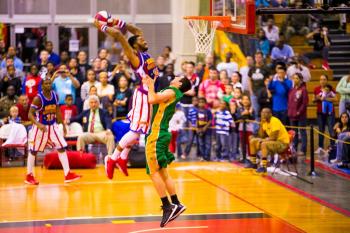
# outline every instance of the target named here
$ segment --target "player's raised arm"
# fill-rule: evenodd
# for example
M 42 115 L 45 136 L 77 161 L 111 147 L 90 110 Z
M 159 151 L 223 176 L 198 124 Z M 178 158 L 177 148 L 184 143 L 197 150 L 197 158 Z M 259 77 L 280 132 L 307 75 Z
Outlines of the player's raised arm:
M 121 30 L 123 32 L 128 31 L 134 35 L 143 35 L 143 33 L 141 29 L 135 25 L 131 23 L 127 23 L 121 19 L 113 18 L 113 20 L 111 24 L 107 24 L 110 26 L 115 26 Z
M 110 27 L 104 24 L 99 23 L 98 19 L 97 21 L 96 19 L 93 24 L 101 31 L 106 33 L 117 40 L 121 45 L 123 49 L 125 54 L 128 58 L 133 67 L 138 67 L 140 62 L 138 57 L 134 51 L 134 50 L 129 44 L 127 40 L 123 34 L 119 29 L 112 27 Z
M 151 104 L 155 104 L 164 103 L 175 96 L 175 92 L 169 89 L 162 92 L 160 92 L 156 93 L 155 90 L 154 86 L 155 80 L 151 78 L 148 76 L 147 76 L 142 79 L 142 82 L 148 86 L 148 102 Z

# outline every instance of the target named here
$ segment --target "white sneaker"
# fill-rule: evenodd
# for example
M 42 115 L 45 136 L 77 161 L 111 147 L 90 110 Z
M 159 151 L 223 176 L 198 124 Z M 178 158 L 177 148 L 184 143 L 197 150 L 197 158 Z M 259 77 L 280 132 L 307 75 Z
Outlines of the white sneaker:
M 313 153 L 318 154 L 320 154 L 323 150 L 324 152 L 324 149 L 320 147 Z
M 330 160 L 331 165 L 332 164 L 335 164 L 339 162 L 337 159 L 334 159 Z

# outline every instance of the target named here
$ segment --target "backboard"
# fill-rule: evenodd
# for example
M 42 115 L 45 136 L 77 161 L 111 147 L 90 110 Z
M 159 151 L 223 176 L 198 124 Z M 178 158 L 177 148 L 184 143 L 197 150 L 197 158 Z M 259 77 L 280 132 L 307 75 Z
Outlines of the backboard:
M 242 34 L 255 34 L 255 0 L 210 0 L 210 16 L 231 16 L 231 23 L 230 27 L 218 27 L 219 31 L 220 30 Z

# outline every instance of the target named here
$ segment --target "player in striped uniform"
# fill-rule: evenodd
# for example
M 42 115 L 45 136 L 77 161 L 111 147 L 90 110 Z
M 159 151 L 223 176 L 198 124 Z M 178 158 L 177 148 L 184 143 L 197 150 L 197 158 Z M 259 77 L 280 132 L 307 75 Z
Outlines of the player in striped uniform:
M 132 145 L 138 142 L 139 136 L 141 133 L 146 135 L 150 127 L 149 123 L 152 109 L 148 101 L 148 87 L 142 82 L 142 78 L 147 75 L 153 79 L 155 79 L 158 75 L 158 70 L 154 59 L 147 53 L 148 47 L 147 43 L 143 37 L 141 30 L 132 24 L 128 24 L 119 19 L 113 19 L 112 25 L 101 25 L 96 19 L 95 26 L 104 32 L 116 39 L 122 46 L 125 54 L 129 59 L 131 67 L 140 81 L 140 86 L 135 91 L 133 95 L 132 108 L 128 115 L 130 122 L 130 131 L 122 137 L 115 150 L 112 156 L 106 156 L 105 161 L 105 165 L 106 173 L 109 179 L 113 178 L 114 169 L 116 164 L 122 172 L 127 176 L 128 175 L 127 168 L 127 157 L 130 151 Z M 124 36 L 126 31 L 130 32 L 134 35 L 127 40 Z
M 35 162 L 35 157 L 38 151 L 42 152 L 45 148 L 48 145 L 52 146 L 58 150 L 58 155 L 64 171 L 65 178 L 65 182 L 71 182 L 82 177 L 70 171 L 69 164 L 65 148 L 67 145 L 63 135 L 59 132 L 57 123 L 63 123 L 58 103 L 57 95 L 51 89 L 52 84 L 50 79 L 45 79 L 42 83 L 42 91 L 34 98 L 30 108 L 28 116 L 33 124 L 33 126 L 29 133 L 28 145 L 29 149 L 27 165 L 27 173 L 25 183 L 33 185 L 37 185 L 40 183 L 34 178 L 33 169 Z M 65 126 L 63 127 L 65 134 L 66 132 Z
M 144 81 L 147 85 L 149 89 L 148 98 L 148 102 L 153 105 L 153 111 L 151 121 L 151 128 L 149 133 L 146 138 L 146 169 L 161 199 L 162 203 L 163 215 L 160 225 L 163 228 L 168 222 L 173 220 L 181 214 L 187 208 L 179 202 L 177 197 L 174 183 L 167 170 L 167 165 L 171 163 L 175 158 L 173 154 L 169 150 L 169 146 L 171 138 L 171 134 L 168 130 L 170 121 L 175 112 L 176 103 L 181 99 L 184 93 L 191 89 L 191 82 L 185 77 L 177 77 L 170 83 L 170 87 L 164 89 L 157 93 L 155 93 L 154 82 L 156 81 L 148 76 Z M 170 195 L 172 204 L 169 201 L 167 193 Z

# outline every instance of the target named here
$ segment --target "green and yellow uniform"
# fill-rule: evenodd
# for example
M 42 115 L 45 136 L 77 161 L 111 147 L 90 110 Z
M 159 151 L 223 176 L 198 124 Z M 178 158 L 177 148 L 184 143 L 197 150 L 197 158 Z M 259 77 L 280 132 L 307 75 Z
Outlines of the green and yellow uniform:
M 169 122 L 174 114 L 175 110 L 176 103 L 182 98 L 183 94 L 181 91 L 174 87 L 169 87 L 160 91 L 162 92 L 168 89 L 175 91 L 175 96 L 171 99 L 164 103 L 153 105 L 153 111 L 151 121 L 151 128 L 149 133 L 146 138 L 146 166 L 147 174 L 152 174 L 158 171 L 162 168 L 166 168 L 175 158 L 173 154 L 169 150 L 169 146 L 171 138 L 171 134 L 168 130 L 169 126 Z

